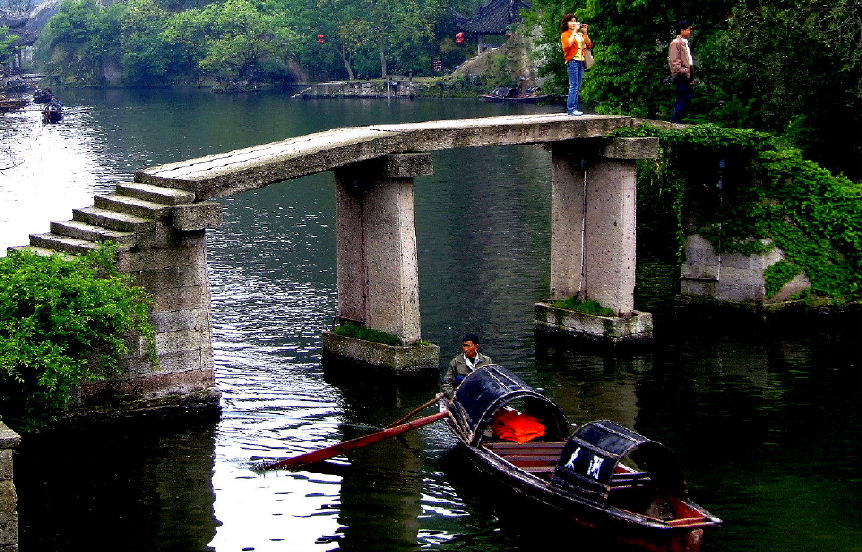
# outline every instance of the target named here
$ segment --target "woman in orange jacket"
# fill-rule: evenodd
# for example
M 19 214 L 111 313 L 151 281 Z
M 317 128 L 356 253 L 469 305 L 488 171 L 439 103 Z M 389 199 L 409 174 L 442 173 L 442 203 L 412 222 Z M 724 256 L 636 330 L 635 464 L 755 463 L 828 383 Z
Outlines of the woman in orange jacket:
M 594 46 L 588 35 L 588 25 L 582 24 L 577 21 L 576 15 L 570 13 L 564 16 L 561 23 L 561 42 L 569 77 L 569 90 L 567 102 L 567 115 L 578 116 L 583 114 L 579 109 L 579 101 L 580 91 L 582 87 L 585 69 L 585 50 Z

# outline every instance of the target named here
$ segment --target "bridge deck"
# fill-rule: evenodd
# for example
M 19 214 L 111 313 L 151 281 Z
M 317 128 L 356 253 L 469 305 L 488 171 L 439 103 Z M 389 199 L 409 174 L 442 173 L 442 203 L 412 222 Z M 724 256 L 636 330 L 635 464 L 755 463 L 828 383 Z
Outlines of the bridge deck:
M 637 125 L 637 120 L 631 117 L 590 115 L 575 118 L 556 112 L 551 114 L 489 117 L 334 129 L 262 145 L 146 169 L 136 173 L 134 181 L 196 192 L 197 201 L 230 195 L 285 180 L 292 179 L 395 153 L 423 152 L 462 147 L 527 144 L 602 137 L 619 128 Z

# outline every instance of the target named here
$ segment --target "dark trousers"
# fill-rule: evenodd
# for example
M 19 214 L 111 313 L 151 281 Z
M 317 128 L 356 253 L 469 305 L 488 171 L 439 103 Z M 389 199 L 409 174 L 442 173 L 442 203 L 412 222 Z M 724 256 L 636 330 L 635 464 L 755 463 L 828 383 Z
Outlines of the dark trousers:
M 682 122 L 685 116 L 694 94 L 693 87 L 690 78 L 683 74 L 679 74 L 674 79 L 674 84 L 676 88 L 676 103 L 671 122 L 678 123 Z

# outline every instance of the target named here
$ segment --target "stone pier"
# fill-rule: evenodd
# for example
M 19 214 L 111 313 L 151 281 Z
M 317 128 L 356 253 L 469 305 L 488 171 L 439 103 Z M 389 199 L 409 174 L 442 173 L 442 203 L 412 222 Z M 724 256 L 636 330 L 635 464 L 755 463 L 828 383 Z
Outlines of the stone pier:
M 20 436 L 0 421 L 0 552 L 18 552 L 18 529 L 17 496 L 13 478 L 13 455 L 15 450 L 20 442 Z
M 431 155 L 427 153 L 406 153 L 392 155 L 343 167 L 335 171 L 338 251 L 337 270 L 339 305 L 339 320 L 382 331 L 400 338 L 404 346 L 387 345 L 350 337 L 328 334 L 323 338 L 324 353 L 402 372 L 411 372 L 428 369 L 436 370 L 439 363 L 439 347 L 429 344 L 420 344 L 419 276 L 414 211 L 414 177 L 433 173 Z
M 536 304 L 536 329 L 615 344 L 652 338 L 651 314 L 634 310 L 634 295 L 636 256 L 636 161 L 658 156 L 658 143 L 656 138 L 618 138 L 591 142 L 578 141 L 558 142 L 551 145 L 553 170 L 552 197 L 551 291 L 549 301 Z M 614 312 L 614 316 L 601 316 L 555 307 L 551 302 L 565 300 L 574 297 L 582 301 L 593 300 Z

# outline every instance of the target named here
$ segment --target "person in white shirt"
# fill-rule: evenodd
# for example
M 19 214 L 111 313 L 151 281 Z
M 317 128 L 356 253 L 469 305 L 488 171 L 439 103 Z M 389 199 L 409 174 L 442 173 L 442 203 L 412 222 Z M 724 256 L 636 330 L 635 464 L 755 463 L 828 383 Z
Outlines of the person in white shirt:
M 676 103 L 671 122 L 680 123 L 684 118 L 694 95 L 693 84 L 696 82 L 694 78 L 694 64 L 688 39 L 692 36 L 693 26 L 690 21 L 680 21 L 676 27 L 678 35 L 671 43 L 669 48 L 668 61 L 671 74 L 676 91 Z

